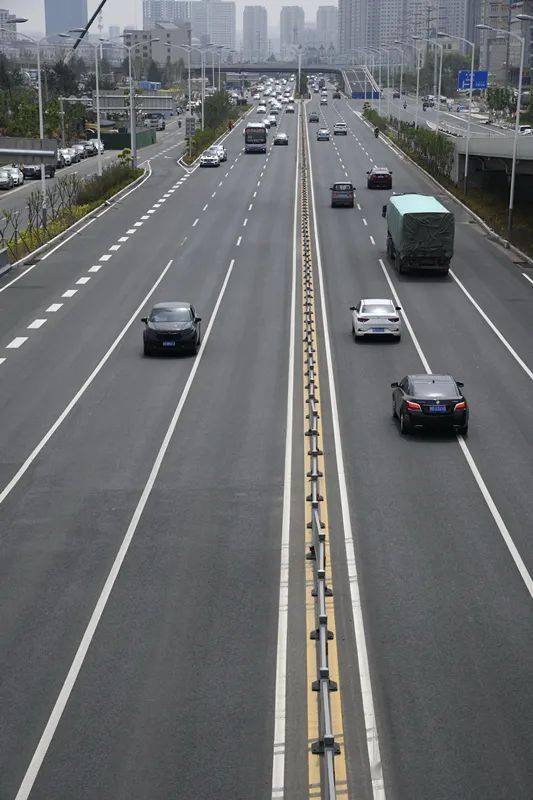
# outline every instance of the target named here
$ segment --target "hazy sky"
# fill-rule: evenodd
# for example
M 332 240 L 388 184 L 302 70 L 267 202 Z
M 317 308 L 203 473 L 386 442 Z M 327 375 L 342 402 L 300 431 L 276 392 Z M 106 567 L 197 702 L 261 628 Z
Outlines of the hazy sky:
M 325 4 L 336 4 L 336 0 L 257 0 L 236 0 L 237 8 L 237 28 L 242 30 L 242 10 L 245 5 L 263 5 L 267 8 L 269 15 L 269 27 L 279 27 L 279 11 L 283 5 L 300 5 L 304 7 L 307 21 L 315 21 L 317 6 Z M 107 0 L 103 14 L 105 32 L 110 24 L 117 24 L 123 27 L 127 25 L 135 25 L 142 26 L 142 0 Z M 3 0 L 3 6 L 20 16 L 28 17 L 29 21 L 26 25 L 26 29 L 31 31 L 44 30 L 44 0 Z M 88 0 L 89 15 L 99 4 L 94 0 Z M 70 0 L 63 0 L 66 4 Z

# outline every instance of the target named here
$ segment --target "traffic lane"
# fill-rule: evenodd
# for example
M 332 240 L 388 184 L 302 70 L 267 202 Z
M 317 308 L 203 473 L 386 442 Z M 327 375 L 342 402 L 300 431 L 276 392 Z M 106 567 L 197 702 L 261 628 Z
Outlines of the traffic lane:
M 442 107 L 440 113 L 441 122 L 465 135 L 468 125 L 468 113 L 456 111 L 457 101 L 452 110 Z M 391 114 L 401 119 L 408 118 L 411 122 L 416 120 L 416 101 L 414 97 L 406 96 L 407 108 L 403 109 L 403 103 L 391 99 Z M 474 113 L 471 122 L 471 130 L 473 135 L 483 135 L 500 136 L 511 135 L 510 131 L 503 130 L 475 119 Z M 428 108 L 424 112 L 422 100 L 418 106 L 418 121 L 419 125 L 425 125 L 428 121 L 435 125 L 437 121 L 437 108 Z M 388 107 L 386 92 L 382 100 L 382 113 Z
M 533 501 L 530 490 L 533 469 L 531 428 L 526 398 L 531 394 L 531 380 L 498 340 L 493 332 L 452 280 L 427 276 L 397 275 L 386 255 L 380 210 L 390 193 L 362 189 L 358 194 L 362 217 L 368 224 L 359 228 L 366 242 L 373 236 L 376 246 L 372 246 L 373 265 L 369 269 L 376 270 L 378 258 L 382 259 L 396 287 L 402 304 L 413 324 L 434 371 L 452 374 L 466 383 L 465 391 L 473 413 L 469 446 L 526 564 L 533 565 L 533 548 L 522 521 L 533 514 Z M 466 241 L 471 252 L 464 264 L 477 263 L 483 260 L 473 247 L 486 241 L 473 234 L 469 240 L 462 231 L 458 238 Z M 406 186 L 400 181 L 405 167 L 400 163 L 400 170 L 395 171 L 395 191 L 402 191 Z M 528 357 L 527 338 L 522 337 L 521 354 Z M 502 281 L 497 263 L 490 276 Z M 360 161 L 352 157 L 353 168 L 361 170 Z M 487 282 L 485 292 L 494 291 L 491 283 Z M 494 303 L 486 306 L 492 316 Z M 505 308 L 497 319 L 503 319 Z M 483 433 L 491 431 L 489 439 Z M 507 336 L 509 326 L 503 327 Z M 391 295 L 387 286 L 386 295 Z
M 370 242 L 367 257 L 354 260 L 350 247 L 338 247 L 350 230 L 341 210 L 329 210 L 324 197 L 319 202 L 318 214 L 335 373 L 338 384 L 340 421 L 369 640 L 369 648 L 387 785 L 392 797 L 515 797 L 527 799 L 533 786 L 527 742 L 531 727 L 532 689 L 527 677 L 532 665 L 531 638 L 532 624 L 527 593 L 489 512 L 453 437 L 401 437 L 391 415 L 390 381 L 400 374 L 422 371 L 420 360 L 406 333 L 399 344 L 352 342 L 349 314 L 342 312 L 352 292 L 355 296 L 388 295 L 385 281 L 376 293 L 376 269 Z M 312 153 L 316 187 L 324 184 L 319 172 L 325 155 Z
M 171 415 L 171 410 L 189 374 L 191 359 L 141 358 L 141 324 L 130 330 L 104 370 L 33 467 L 1 507 L 2 528 L 10 532 L 3 543 L 3 607 L 13 611 L 4 618 L 3 640 L 14 643 L 5 653 L 2 707 L 9 709 L 4 716 L 2 749 L 6 790 L 16 789 L 36 744 L 141 491 Z M 152 301 L 178 296 L 193 299 L 206 321 L 218 294 L 227 265 L 235 247 L 237 227 L 235 209 L 245 210 L 242 185 L 235 184 L 234 194 L 228 198 L 212 237 L 200 235 L 165 278 Z M 34 521 L 38 520 L 42 545 L 36 547 Z M 247 323 L 239 306 L 235 325 Z M 240 329 L 242 342 L 248 338 L 246 325 Z M 278 185 L 284 176 L 280 171 L 276 181 Z
M 533 359 L 533 331 L 530 322 L 531 287 L 524 279 L 519 268 L 513 264 L 508 253 L 489 239 L 483 230 L 460 205 L 456 203 L 446 194 L 438 192 L 438 188 L 416 168 L 389 148 L 385 142 L 375 139 L 370 129 L 350 111 L 344 117 L 350 128 L 356 135 L 376 164 L 388 166 L 393 169 L 393 189 L 394 193 L 411 191 L 435 195 L 454 212 L 456 220 L 454 255 L 452 262 L 453 271 L 513 348 L 530 366 Z M 380 216 L 385 193 L 377 191 L 367 193 L 370 209 L 367 220 L 373 219 L 382 230 L 380 236 L 385 237 L 385 223 Z M 366 185 L 366 171 L 372 164 L 366 157 L 362 149 L 357 146 L 360 156 L 353 164 L 358 168 L 362 186 Z M 472 314 L 479 314 L 472 305 Z
M 226 202 L 235 210 L 247 210 L 241 186 L 259 177 L 262 161 L 251 159 L 245 166 L 240 159 L 226 179 L 220 174 L 223 185 L 221 190 L 216 179 L 223 168 L 196 172 L 152 215 L 139 215 L 139 211 L 149 210 L 140 194 L 135 200 L 136 214 L 127 221 L 131 225 L 136 216 L 148 217 L 134 235 L 115 252 L 109 249 L 129 227 L 114 232 L 106 247 L 100 250 L 103 236 L 97 224 L 112 232 L 114 220 L 111 212 L 81 234 L 86 240 L 82 252 L 75 255 L 76 278 L 72 277 L 73 241 L 57 252 L 45 273 L 53 277 L 53 293 L 47 287 L 39 309 L 35 309 L 34 272 L 26 276 L 3 295 L 9 299 L 9 312 L 4 315 L 11 328 L 5 332 L 2 343 L 6 345 L 27 336 L 28 340 L 18 349 L 2 348 L 7 360 L 1 365 L 4 390 L 1 394 L 2 414 L 11 421 L 0 432 L 5 457 L 0 467 L 2 485 L 8 481 L 101 359 L 119 334 L 137 305 L 150 289 L 168 261 L 173 258 L 185 268 L 189 268 L 187 259 L 197 258 L 189 248 L 196 239 L 209 233 L 212 225 L 222 218 L 228 226 L 227 234 L 236 241 L 240 232 L 236 221 L 227 223 Z M 26 330 L 34 319 L 47 319 L 46 324 L 38 330 Z M 64 303 L 57 312 L 47 314 L 45 309 L 56 300 Z M 97 273 L 90 273 L 91 266 L 104 265 Z M 73 297 L 62 298 L 65 291 L 77 291 Z M 75 278 L 82 280 L 90 279 L 88 284 L 78 286 Z M 210 259 L 200 268 L 210 270 Z M 219 190 L 214 201 L 210 189 Z M 23 306 L 32 303 L 32 314 Z M 102 263 L 102 251 L 110 260 Z M 17 309 L 12 298 L 20 298 Z M 91 258 L 85 260 L 85 254 L 92 251 Z M 65 280 L 62 284 L 57 283 L 60 276 Z
M 292 248 L 291 177 L 295 161 L 292 153 L 290 166 L 283 155 L 269 170 L 264 193 L 258 196 L 244 247 L 235 254 L 235 267 L 196 380 L 84 668 L 31 797 L 94 797 L 95 779 L 100 795 L 121 798 L 264 797 L 270 789 L 272 750 L 285 423 L 284 403 L 271 400 L 286 397 Z M 254 752 L 254 759 L 242 759 L 244 750 Z M 217 237 L 225 234 L 222 225 L 213 232 Z M 280 237 L 271 237 L 272 220 Z M 280 185 L 285 200 L 278 202 Z

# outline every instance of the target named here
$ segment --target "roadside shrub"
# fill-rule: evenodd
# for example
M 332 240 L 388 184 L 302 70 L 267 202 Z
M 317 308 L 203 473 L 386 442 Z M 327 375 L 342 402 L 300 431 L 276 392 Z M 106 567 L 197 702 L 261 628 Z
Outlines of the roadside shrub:
M 141 174 L 143 170 L 133 170 L 130 163 L 126 162 L 112 164 L 104 168 L 101 176 L 95 175 L 82 182 L 76 200 L 76 205 L 80 205 L 89 204 L 97 201 L 102 202 L 129 182 L 133 180 Z

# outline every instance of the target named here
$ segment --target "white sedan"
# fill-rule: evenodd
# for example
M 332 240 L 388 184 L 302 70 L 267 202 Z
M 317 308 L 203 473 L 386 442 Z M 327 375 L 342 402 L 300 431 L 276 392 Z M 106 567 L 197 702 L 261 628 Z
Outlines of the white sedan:
M 258 105 L 256 112 L 258 114 L 265 114 L 266 112 L 266 106 L 264 105 Z
M 19 167 L 15 166 L 9 166 L 5 168 L 11 174 L 15 186 L 21 186 L 24 182 L 24 176 L 22 172 Z
M 220 167 L 220 160 L 219 156 L 217 152 L 213 150 L 207 150 L 201 155 L 200 162 L 200 167 Z
M 391 336 L 398 340 L 401 336 L 401 319 L 399 315 L 400 307 L 395 305 L 393 301 L 389 299 L 366 298 L 360 300 L 356 306 L 349 307 L 352 313 L 352 333 L 355 340 L 367 336 Z

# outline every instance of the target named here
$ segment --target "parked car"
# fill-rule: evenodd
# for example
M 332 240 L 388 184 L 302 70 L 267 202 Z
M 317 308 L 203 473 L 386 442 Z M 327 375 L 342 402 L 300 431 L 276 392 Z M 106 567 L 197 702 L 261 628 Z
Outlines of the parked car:
M 0 168 L 0 189 L 5 189 L 7 190 L 13 188 L 14 184 L 13 178 L 8 169 L 4 168 Z
M 143 350 L 145 357 L 158 352 L 163 353 L 174 353 L 185 350 L 191 353 L 197 353 L 201 342 L 201 318 L 197 316 L 194 306 L 187 302 L 164 302 L 154 305 L 148 317 L 141 318 L 145 326 L 143 333 Z
M 103 153 L 105 149 L 104 145 L 102 141 L 95 138 L 91 139 L 87 141 L 92 144 L 94 149 L 97 154 L 99 149 L 101 153 Z
M 56 164 L 56 169 L 60 169 L 66 166 L 66 160 L 64 154 L 61 149 L 57 149 Z
M 393 90 L 393 94 L 392 95 L 393 99 L 399 99 L 400 97 L 400 91 L 398 90 Z
M 37 179 L 41 177 L 41 164 L 22 164 L 21 169 L 25 178 Z M 54 177 L 56 169 L 55 164 L 45 164 L 45 177 Z
M 71 146 L 72 147 L 65 148 L 68 152 L 71 158 L 71 163 L 78 163 L 80 160 L 80 155 L 78 151 Z
M 13 178 L 14 186 L 18 186 L 24 184 L 24 177 L 23 173 L 19 167 L 15 165 L 6 167 L 6 168 Z
M 294 114 L 295 112 L 295 108 L 293 104 L 288 104 L 285 111 L 286 114 Z
M 460 381 L 456 381 L 451 375 L 422 374 L 418 375 L 407 375 L 399 381 L 391 383 L 392 393 L 392 412 L 394 417 L 399 419 L 401 433 L 405 435 L 417 429 L 449 429 L 467 436 L 469 419 L 469 407 L 462 391 L 464 384 Z
M 73 149 L 78 153 L 80 160 L 87 158 L 88 154 L 83 144 L 79 142 L 72 144 L 72 149 Z
M 63 160 L 64 166 L 68 166 L 72 164 L 72 155 L 69 148 L 63 148 L 57 152 L 61 153 L 61 155 Z
M 347 181 L 335 182 L 331 187 L 331 207 L 343 206 L 354 207 L 354 197 L 355 189 L 352 183 Z
M 392 189 L 392 171 L 385 167 L 373 166 L 367 173 L 367 188 L 371 189 L 375 188 L 384 189 Z

